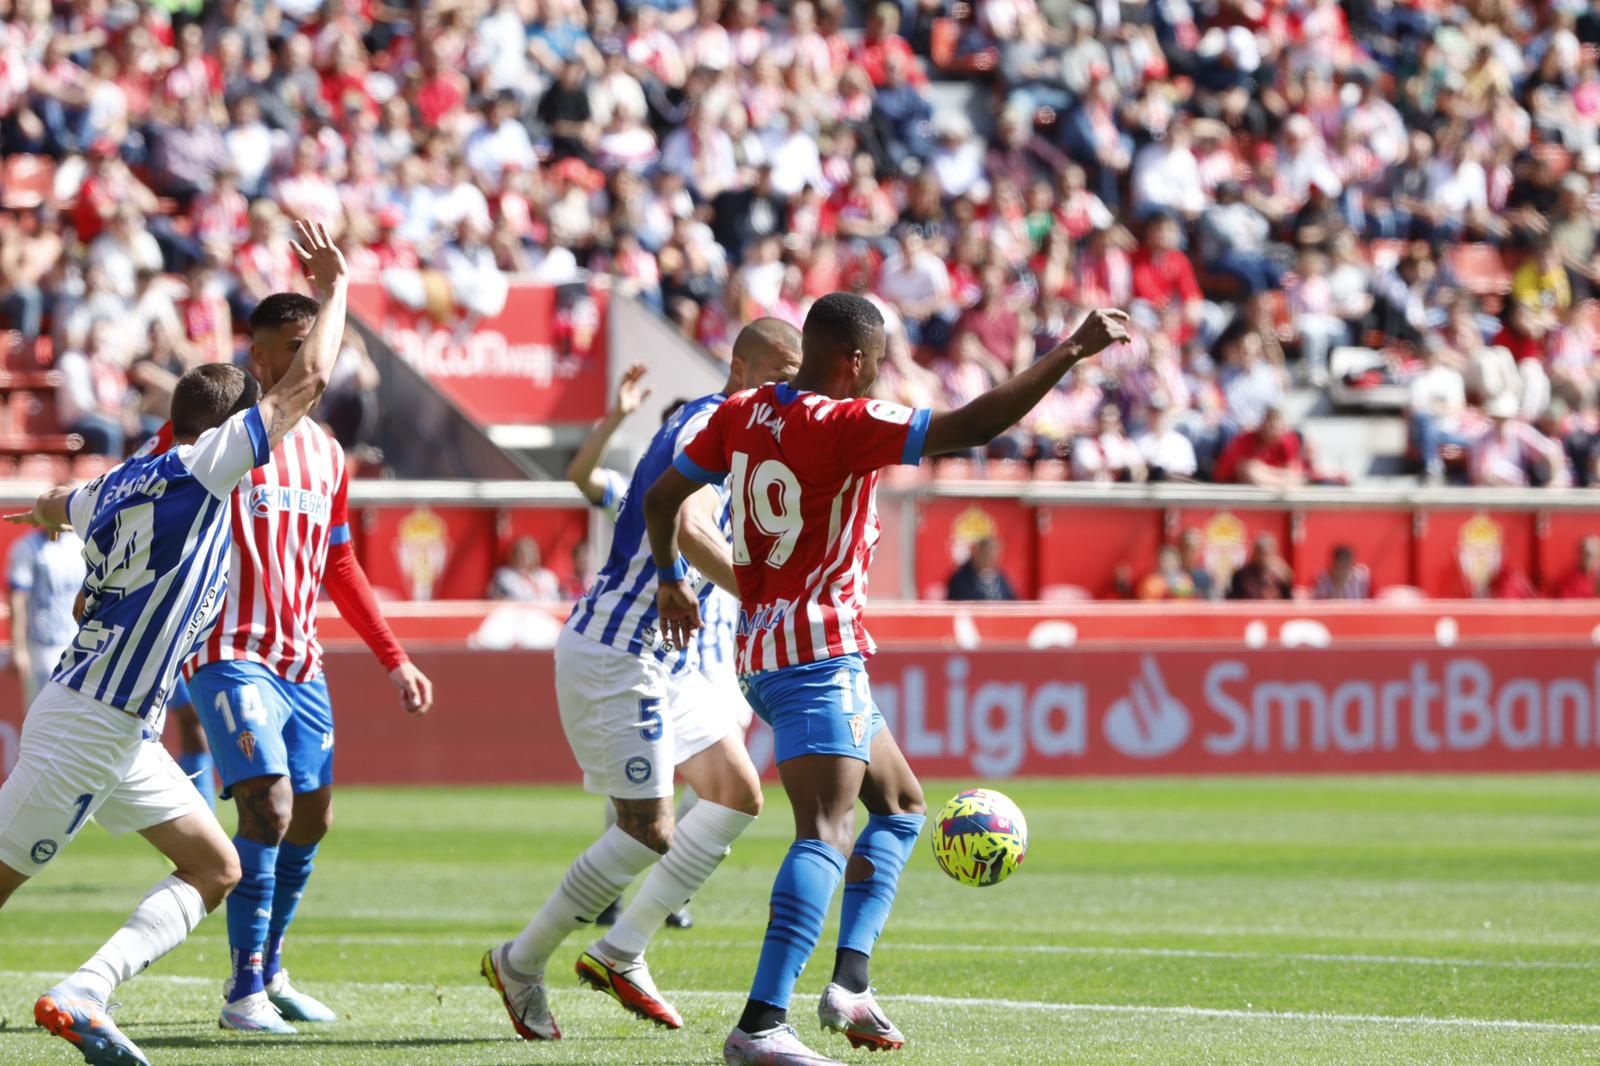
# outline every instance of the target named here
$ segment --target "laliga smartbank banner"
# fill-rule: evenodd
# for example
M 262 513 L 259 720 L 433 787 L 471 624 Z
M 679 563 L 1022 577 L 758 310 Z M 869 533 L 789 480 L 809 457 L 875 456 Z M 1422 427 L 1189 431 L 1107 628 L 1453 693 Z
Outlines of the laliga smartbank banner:
M 1473 651 L 1421 648 L 1412 650 L 1342 650 L 1006 651 L 961 653 L 884 651 L 870 663 L 873 695 L 914 767 L 923 775 L 995 778 L 1013 775 L 1547 770 L 1600 768 L 1600 657 L 1589 649 L 1501 649 Z M 751 750 L 767 757 L 770 741 L 756 734 Z

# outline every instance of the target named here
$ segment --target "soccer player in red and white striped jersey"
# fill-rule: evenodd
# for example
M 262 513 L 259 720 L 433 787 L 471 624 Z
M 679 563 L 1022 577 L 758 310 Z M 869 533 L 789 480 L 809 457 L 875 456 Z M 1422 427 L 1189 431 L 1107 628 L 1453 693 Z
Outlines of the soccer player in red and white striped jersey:
M 867 573 L 880 531 L 874 507 L 877 475 L 881 467 L 981 447 L 1022 419 L 1075 364 L 1128 337 L 1125 313 L 1096 311 L 1065 341 L 1024 371 L 953 411 L 936 413 L 864 398 L 874 383 L 885 346 L 883 316 L 867 299 L 835 292 L 817 300 L 804 321 L 802 366 L 791 384 L 770 384 L 729 397 L 646 493 L 644 511 L 658 578 L 659 629 L 680 647 L 700 625 L 696 596 L 677 551 L 677 517 L 682 504 L 703 484 L 729 481 L 734 566 L 741 608 L 737 635 L 742 686 L 754 710 L 772 726 L 779 773 L 794 808 L 796 837 L 775 879 L 767 929 L 750 998 L 724 1046 L 725 1062 L 777 1066 L 832 1063 L 803 1045 L 786 1018 L 795 982 L 818 941 L 836 884 L 846 881 L 834 971 L 817 1010 L 824 1027 L 843 1033 L 854 1047 L 898 1049 L 905 1038 L 878 1006 L 869 985 L 868 960 L 895 899 L 899 875 L 923 827 L 923 792 L 872 699 L 864 663 L 875 647 L 863 624 Z M 871 815 L 859 838 L 852 840 L 858 798 Z
M 382 616 L 349 539 L 348 472 L 342 448 L 326 429 L 308 418 L 279 444 L 268 463 L 245 476 L 229 501 L 233 540 L 227 594 L 217 626 L 184 670 L 225 790 L 238 807 L 239 827 L 234 839 L 244 876 L 226 906 L 233 968 L 224 988 L 223 1027 L 245 1031 L 293 1032 L 288 1021 L 325 1021 L 335 1016 L 326 1006 L 294 989 L 281 965 L 282 940 L 309 879 L 314 855 L 331 822 L 331 789 L 334 730 L 316 623 L 317 602 L 323 588 L 382 663 L 410 715 L 424 714 L 432 702 L 432 683 L 409 660 Z M 251 316 L 252 369 L 267 389 L 284 372 L 318 311 L 318 303 L 296 293 L 278 293 L 264 299 Z

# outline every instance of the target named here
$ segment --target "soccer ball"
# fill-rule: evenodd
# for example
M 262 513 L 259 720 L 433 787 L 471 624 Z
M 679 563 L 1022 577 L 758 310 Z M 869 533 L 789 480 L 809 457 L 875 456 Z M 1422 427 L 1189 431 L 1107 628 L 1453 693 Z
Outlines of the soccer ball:
M 934 821 L 931 843 L 937 863 L 945 873 L 962 884 L 978 887 L 997 884 L 1014 873 L 1025 857 L 1028 844 L 1028 831 L 1023 813 L 1007 796 L 995 790 L 979 788 L 962 791 L 946 803 Z

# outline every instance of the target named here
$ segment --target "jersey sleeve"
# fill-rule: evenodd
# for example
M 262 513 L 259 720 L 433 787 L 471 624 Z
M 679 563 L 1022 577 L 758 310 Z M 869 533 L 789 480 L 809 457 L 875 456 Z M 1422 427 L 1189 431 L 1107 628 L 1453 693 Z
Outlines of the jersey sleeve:
M 106 481 L 106 474 L 74 490 L 68 497 L 67 508 L 69 520 L 79 537 L 87 541 L 89 528 L 96 510 L 100 493 Z
M 822 423 L 833 437 L 841 468 L 852 474 L 864 474 L 892 465 L 916 465 L 920 463 L 932 411 L 925 408 L 916 409 L 878 399 L 863 399 L 838 403 Z
M 8 586 L 13 591 L 27 592 L 31 590 L 33 585 L 33 563 L 36 555 L 38 538 L 30 534 L 22 537 L 13 544 L 8 557 L 6 574 Z
M 679 433 L 677 454 L 673 466 L 683 475 L 694 481 L 705 484 L 722 484 L 730 471 L 727 453 L 727 433 L 733 407 L 732 403 L 722 403 L 703 421 L 697 418 L 688 421 Z M 697 423 L 698 427 L 691 433 L 689 429 Z
M 184 463 L 202 485 L 214 496 L 221 499 L 228 499 L 241 478 L 252 469 L 269 461 L 271 452 L 270 441 L 259 407 L 253 407 L 230 418 L 220 426 L 206 432 L 190 447 L 182 451 Z
M 348 498 L 349 479 L 348 466 L 341 466 L 339 482 L 333 498 L 330 517 L 330 547 L 347 543 L 352 539 L 349 527 Z
M 600 501 L 593 505 L 607 516 L 611 521 L 615 522 L 620 511 L 628 485 L 627 480 L 618 472 L 601 466 L 595 472 L 605 484 Z

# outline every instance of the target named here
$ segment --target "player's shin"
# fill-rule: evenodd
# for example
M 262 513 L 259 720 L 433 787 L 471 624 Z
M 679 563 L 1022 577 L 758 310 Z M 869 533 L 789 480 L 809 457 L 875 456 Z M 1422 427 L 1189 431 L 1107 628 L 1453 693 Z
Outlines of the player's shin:
M 270 919 L 265 944 L 262 972 L 264 982 L 270 983 L 281 967 L 282 944 L 286 929 L 294 918 L 313 868 L 314 858 L 318 849 L 318 844 L 300 845 L 286 840 L 278 848 Z
M 264 990 L 264 952 L 272 915 L 279 847 L 266 845 L 242 835 L 236 835 L 233 841 L 240 860 L 241 880 L 227 900 L 226 909 L 229 943 L 232 956 L 232 979 L 228 998 L 231 1003 Z
M 795 984 L 820 937 L 831 899 L 845 868 L 845 855 L 818 839 L 799 839 L 792 844 L 778 872 L 772 891 L 769 920 L 749 1001 L 738 1027 L 747 1033 L 758 1033 L 785 1019 Z
M 643 871 L 660 858 L 656 852 L 614 825 L 582 854 L 568 870 L 556 891 L 507 949 L 504 958 L 516 974 L 532 977 L 542 973 L 549 957 L 565 938 L 583 925 L 591 923 L 597 914 Z
M 915 846 L 926 819 L 922 814 L 877 815 L 873 814 L 856 841 L 845 877 L 837 956 L 832 981 L 852 992 L 865 992 L 868 986 L 867 962 L 886 922 L 896 896 L 899 877 Z
M 754 816 L 702 799 L 676 826 L 668 852 L 648 875 L 614 927 L 601 942 L 601 951 L 616 961 L 631 961 L 638 958 L 669 915 L 686 904 L 708 879 L 729 852 L 732 844 L 755 820 Z
M 67 994 L 90 999 L 103 1006 L 118 985 L 142 971 L 180 944 L 205 916 L 206 908 L 199 890 L 176 875 L 170 875 L 157 884 L 141 901 L 127 921 L 81 968 L 58 988 Z

